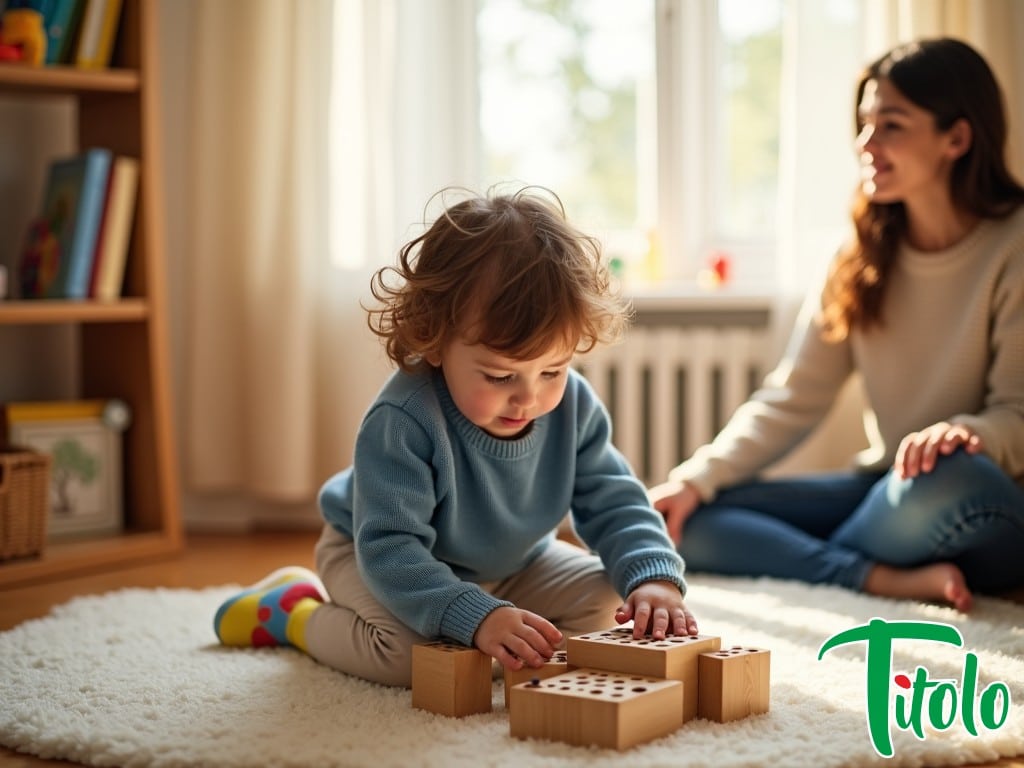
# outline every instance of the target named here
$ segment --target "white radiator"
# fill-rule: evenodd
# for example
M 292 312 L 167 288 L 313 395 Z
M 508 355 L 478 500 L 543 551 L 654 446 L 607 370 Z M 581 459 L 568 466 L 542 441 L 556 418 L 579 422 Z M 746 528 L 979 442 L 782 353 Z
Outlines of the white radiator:
M 668 471 L 689 456 L 698 447 L 712 439 L 733 412 L 760 383 L 767 370 L 770 341 L 768 327 L 733 326 L 717 327 L 693 326 L 684 327 L 634 326 L 621 344 L 597 349 L 579 359 L 577 366 L 612 413 L 613 441 L 645 484 L 652 485 L 665 481 Z

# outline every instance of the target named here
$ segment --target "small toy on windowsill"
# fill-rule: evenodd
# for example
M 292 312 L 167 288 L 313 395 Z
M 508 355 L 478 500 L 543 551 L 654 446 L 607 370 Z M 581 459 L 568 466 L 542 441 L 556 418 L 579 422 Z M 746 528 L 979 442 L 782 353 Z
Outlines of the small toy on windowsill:
M 720 288 L 727 284 L 732 276 L 732 260 L 728 253 L 717 251 L 710 255 L 707 267 L 699 272 L 697 277 L 700 287 L 707 290 L 712 290 Z
M 47 41 L 43 18 L 40 12 L 25 7 L 6 10 L 0 18 L 0 61 L 18 62 L 34 66 L 41 66 L 45 60 Z

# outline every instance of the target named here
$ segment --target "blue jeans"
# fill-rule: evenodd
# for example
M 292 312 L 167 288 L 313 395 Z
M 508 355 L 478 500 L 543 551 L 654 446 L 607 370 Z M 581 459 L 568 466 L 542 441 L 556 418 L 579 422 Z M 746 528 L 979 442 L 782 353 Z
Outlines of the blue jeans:
M 992 593 L 1024 585 L 1024 490 L 987 457 L 959 451 L 939 458 L 933 472 L 903 481 L 892 473 L 842 473 L 746 483 L 721 491 L 713 502 L 702 506 L 686 521 L 679 550 L 690 570 L 749 576 L 766 576 L 840 585 L 859 591 L 874 563 L 908 568 L 944 560 L 960 566 L 971 589 Z

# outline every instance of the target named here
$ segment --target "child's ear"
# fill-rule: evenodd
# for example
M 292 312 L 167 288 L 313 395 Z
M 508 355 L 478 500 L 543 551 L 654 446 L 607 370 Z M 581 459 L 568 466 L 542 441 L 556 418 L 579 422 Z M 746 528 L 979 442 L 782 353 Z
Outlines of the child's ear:
M 430 365 L 436 368 L 439 368 L 441 364 L 441 357 L 439 352 L 433 351 L 434 352 L 429 352 L 423 355 L 423 359 Z
M 964 118 L 958 118 L 948 131 L 949 137 L 949 149 L 951 158 L 956 159 L 962 156 L 968 152 L 972 146 L 973 136 L 971 124 Z

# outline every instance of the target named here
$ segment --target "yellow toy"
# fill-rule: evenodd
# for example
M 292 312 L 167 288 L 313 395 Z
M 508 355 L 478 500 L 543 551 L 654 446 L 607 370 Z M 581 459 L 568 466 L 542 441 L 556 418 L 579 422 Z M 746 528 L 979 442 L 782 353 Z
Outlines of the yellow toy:
M 41 66 L 45 60 L 47 41 L 42 14 L 32 9 L 12 9 L 4 12 L 0 29 L 0 46 L 3 50 L 3 59 L 17 61 L 34 66 Z

